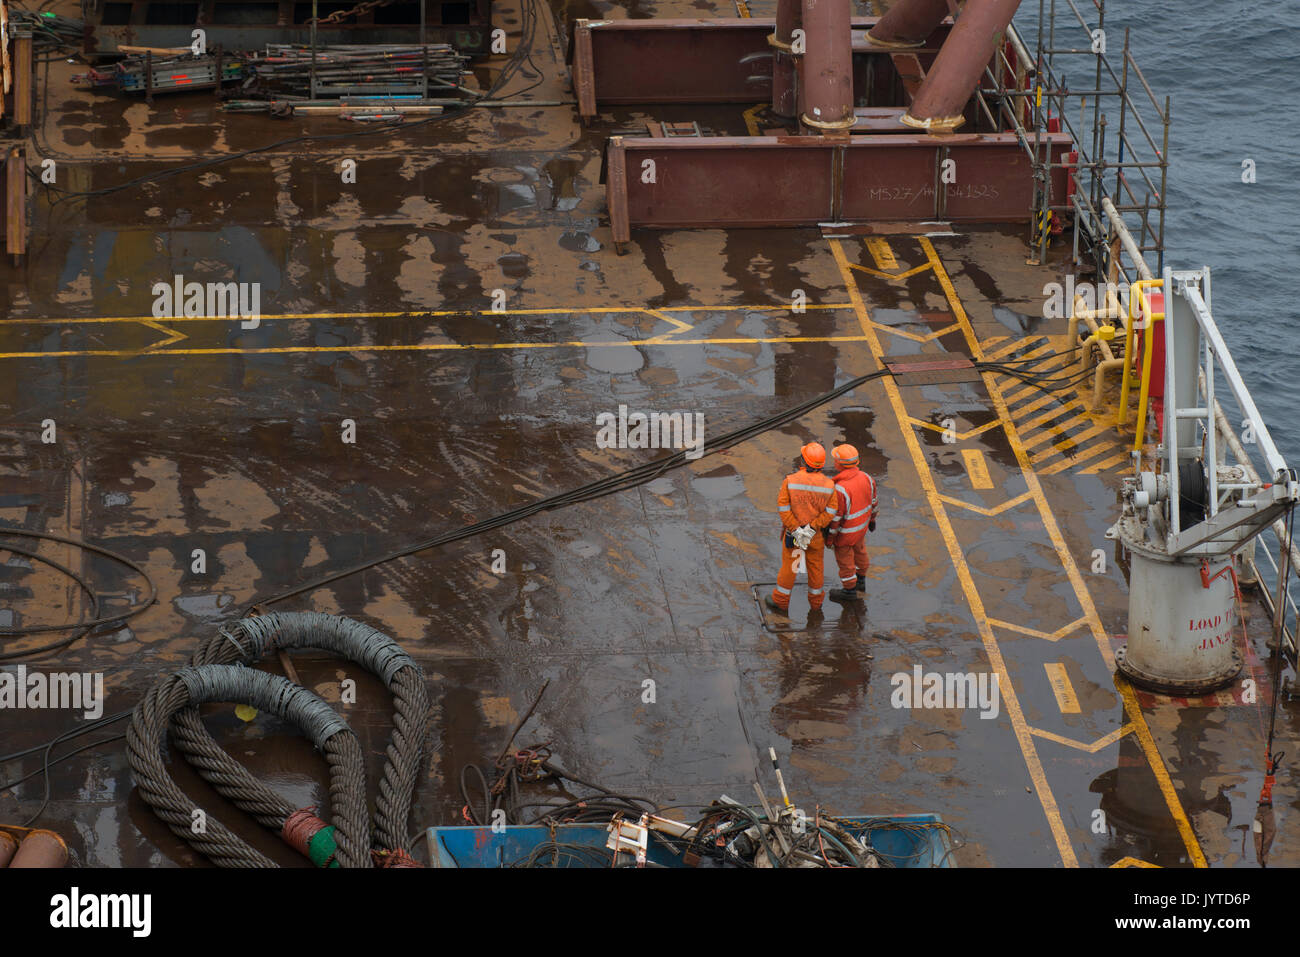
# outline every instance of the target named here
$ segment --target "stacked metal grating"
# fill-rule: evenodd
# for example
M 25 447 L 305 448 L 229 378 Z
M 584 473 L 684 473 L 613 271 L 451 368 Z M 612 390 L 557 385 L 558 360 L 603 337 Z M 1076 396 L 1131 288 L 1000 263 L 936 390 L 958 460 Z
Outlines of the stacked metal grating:
M 222 83 L 238 81 L 245 76 L 244 58 L 221 54 L 168 56 L 147 54 L 128 56 L 111 67 L 89 69 L 87 73 L 75 75 L 71 80 L 76 85 L 128 93 L 143 93 L 148 94 L 213 88 Z
M 427 96 L 434 92 L 457 93 L 462 91 L 461 76 L 468 59 L 448 44 L 410 45 L 335 45 L 313 48 L 299 45 L 269 44 L 264 56 L 249 61 L 254 83 L 244 92 L 288 97 L 333 98 L 349 96 Z

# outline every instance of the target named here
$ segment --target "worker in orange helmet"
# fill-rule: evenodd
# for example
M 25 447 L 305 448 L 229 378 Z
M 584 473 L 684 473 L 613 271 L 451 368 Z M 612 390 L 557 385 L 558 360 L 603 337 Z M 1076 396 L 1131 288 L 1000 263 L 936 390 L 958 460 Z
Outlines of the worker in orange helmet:
M 866 532 L 875 530 L 877 499 L 876 485 L 873 479 L 859 468 L 860 457 L 857 449 L 848 443 L 833 447 L 832 454 L 837 470 L 835 477 L 835 514 L 826 534 L 827 547 L 833 548 L 842 587 L 830 590 L 828 598 L 837 602 L 861 600 L 865 597 L 865 577 L 870 564 L 865 544 Z
M 813 441 L 802 447 L 797 470 L 783 480 L 778 497 L 778 511 L 784 530 L 782 560 L 774 593 L 765 598 L 765 606 L 781 614 L 788 614 L 791 592 L 798 571 L 806 567 L 810 609 L 819 610 L 824 602 L 823 573 L 824 552 L 823 531 L 834 518 L 835 486 L 832 480 L 820 472 L 826 461 L 825 448 Z

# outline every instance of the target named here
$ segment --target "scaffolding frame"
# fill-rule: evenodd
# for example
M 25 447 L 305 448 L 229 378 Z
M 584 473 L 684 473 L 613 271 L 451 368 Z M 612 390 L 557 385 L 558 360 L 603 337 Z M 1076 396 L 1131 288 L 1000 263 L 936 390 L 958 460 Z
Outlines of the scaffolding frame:
M 1030 238 L 1031 263 L 1044 263 L 1054 224 L 1073 221 L 1072 262 L 1077 266 L 1089 259 L 1098 276 L 1116 277 L 1103 199 L 1111 200 L 1143 255 L 1152 254 L 1157 272 L 1163 270 L 1168 172 L 1168 150 L 1172 103 L 1167 95 L 1161 103 L 1132 55 L 1129 28 L 1125 28 L 1118 65 L 1111 62 L 1106 41 L 1106 0 L 1079 0 L 1096 14 L 1096 25 L 1092 27 L 1076 0 L 1039 0 L 1036 52 L 1031 54 L 1013 24 L 1008 28 L 1007 43 L 998 48 L 975 93 L 977 127 L 1015 132 L 1034 166 L 1035 196 Z M 1066 132 L 1075 144 L 1076 159 L 1052 163 L 1045 133 Z M 1053 170 L 1067 169 L 1070 185 L 1066 196 L 1052 196 L 1051 182 Z M 1087 87 L 1071 88 L 1067 70 L 1074 70 L 1081 61 Z M 1067 22 L 1058 27 L 1058 10 Z

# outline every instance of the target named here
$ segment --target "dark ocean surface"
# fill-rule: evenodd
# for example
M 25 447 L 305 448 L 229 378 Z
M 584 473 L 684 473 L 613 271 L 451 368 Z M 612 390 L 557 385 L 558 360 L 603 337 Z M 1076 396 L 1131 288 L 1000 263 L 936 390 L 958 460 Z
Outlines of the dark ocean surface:
M 1106 5 L 1107 52 L 1117 65 L 1127 26 L 1134 57 L 1157 97 L 1173 97 L 1165 261 L 1174 268 L 1212 267 L 1212 312 L 1252 394 L 1288 464 L 1300 468 L 1300 304 L 1300 1 L 1229 0 L 1206 6 L 1171 0 L 1110 0 Z M 1017 21 L 1032 52 L 1038 39 L 1024 19 L 1037 23 L 1037 0 L 1026 0 Z M 1243 160 L 1254 160 L 1256 183 L 1242 183 Z M 1090 21 L 1097 19 L 1092 0 L 1074 0 Z M 1057 23 L 1074 19 L 1063 0 L 1057 0 Z M 1071 46 L 1083 35 L 1075 20 Z

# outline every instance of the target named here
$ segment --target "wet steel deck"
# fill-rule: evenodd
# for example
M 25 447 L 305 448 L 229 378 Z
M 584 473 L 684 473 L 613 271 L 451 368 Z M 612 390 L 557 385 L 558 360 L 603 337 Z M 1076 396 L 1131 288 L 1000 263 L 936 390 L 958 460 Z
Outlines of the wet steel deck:
M 1042 356 L 1064 346 L 1064 322 L 1041 321 L 1044 283 L 1063 280 L 1060 264 L 1030 268 L 1018 229 L 962 229 L 958 236 L 825 239 L 818 230 L 639 232 L 625 257 L 611 249 L 599 174 L 602 137 L 649 114 L 627 109 L 584 133 L 564 85 L 560 41 L 549 24 L 535 57 L 545 82 L 527 95 L 564 105 L 485 110 L 416 130 L 262 154 L 105 197 L 38 210 L 29 266 L 2 269 L 0 521 L 84 537 L 140 560 L 160 587 L 159 605 L 115 633 L 94 636 L 29 667 L 106 673 L 109 713 L 129 708 L 152 680 L 261 595 L 633 465 L 660 453 L 597 449 L 595 415 L 618 409 L 701 412 L 712 436 L 782 410 L 901 355 Z M 1125 570 L 1103 533 L 1117 515 L 1125 438 L 1072 394 L 1063 405 L 1011 379 L 919 386 L 902 377 L 874 382 L 785 427 L 671 473 L 640 489 L 534 518 L 500 532 L 393 563 L 282 606 L 357 615 L 397 638 L 427 668 L 436 708 L 435 747 L 413 825 L 458 823 L 462 764 L 490 761 L 545 679 L 552 685 L 520 743 L 551 740 L 560 761 L 580 775 L 673 805 L 747 794 L 768 745 L 777 747 L 795 800 L 843 814 L 936 811 L 966 837 L 959 865 L 1254 864 L 1246 835 L 1260 781 L 1262 701 L 1247 704 L 1240 689 L 1181 703 L 1117 688 L 1111 669 L 1126 619 Z M 854 441 L 882 491 L 865 614 L 828 603 L 823 627 L 788 636 L 764 631 L 750 585 L 774 580 L 778 557 L 776 489 L 799 445 Z M 221 115 L 207 95 L 159 97 L 154 110 L 68 88 L 58 63 L 40 145 L 59 160 L 65 189 L 96 189 L 160 167 L 273 142 L 302 128 L 348 132 L 346 123 Z M 201 863 L 136 798 L 120 741 L 57 766 L 43 823 L 67 837 L 77 864 L 103 866 Z M 211 718 L 229 749 L 303 805 L 326 799 L 325 768 L 306 743 L 264 717 L 245 727 L 224 707 Z M 180 273 L 188 279 L 260 281 L 262 326 L 244 331 L 236 320 L 151 320 L 151 284 Z M 891 708 L 891 674 L 924 670 L 999 673 L 1002 713 Z M 332 659 L 296 656 L 303 682 L 335 702 L 343 676 L 358 680 L 360 703 L 345 710 L 378 768 L 390 707 L 378 683 Z M 10 561 L 3 574 L 18 623 L 77 617 L 77 595 L 57 576 Z M 1 714 L 7 751 L 42 742 L 82 720 L 65 712 Z M 280 861 L 295 857 L 182 769 L 180 783 Z M 743 109 L 681 108 L 654 113 L 743 135 Z M 0 795 L 0 821 L 22 821 L 42 800 L 41 779 Z M 1264 684 L 1266 615 L 1248 604 L 1252 674 Z M 706 3 L 660 2 L 633 15 L 731 15 Z M 561 16 L 626 16 L 599 3 Z M 207 575 L 188 572 L 193 548 L 208 552 Z M 356 185 L 339 181 L 341 159 L 358 160 Z M 45 418 L 56 419 L 58 443 L 40 442 Z M 492 550 L 505 550 L 508 573 L 491 573 Z M 807 313 L 788 309 L 795 288 L 808 294 Z M 506 290 L 507 312 L 491 313 L 492 290 Z M 356 444 L 341 442 L 341 421 L 356 420 Z M 1296 863 L 1283 838 L 1271 863 Z M 657 702 L 642 703 L 644 679 L 656 682 Z M 943 442 L 945 418 L 954 418 L 958 442 Z M 126 587 L 99 574 L 104 595 Z M 1284 710 L 1278 734 L 1297 736 Z M 1282 835 L 1291 805 L 1276 806 Z

